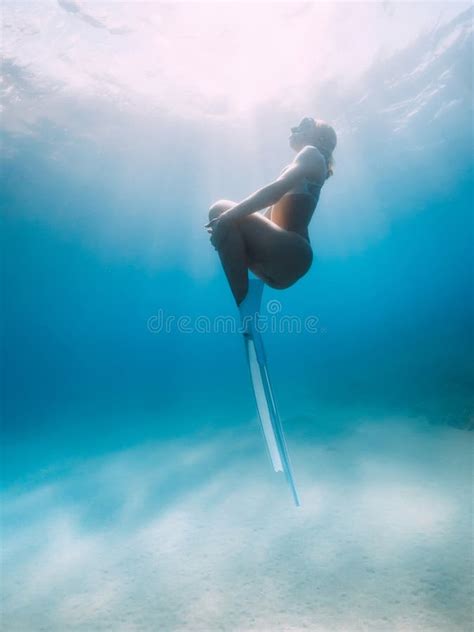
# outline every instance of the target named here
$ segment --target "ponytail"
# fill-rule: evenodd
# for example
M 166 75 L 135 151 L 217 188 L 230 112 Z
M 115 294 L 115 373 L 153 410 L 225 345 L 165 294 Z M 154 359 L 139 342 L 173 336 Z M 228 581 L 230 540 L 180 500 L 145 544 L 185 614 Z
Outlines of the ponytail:
M 315 128 L 315 144 L 316 146 L 324 157 L 326 162 L 327 171 L 326 180 L 334 174 L 334 168 L 335 162 L 333 156 L 333 152 L 337 143 L 337 136 L 334 128 L 323 120 L 315 120 L 316 125 Z

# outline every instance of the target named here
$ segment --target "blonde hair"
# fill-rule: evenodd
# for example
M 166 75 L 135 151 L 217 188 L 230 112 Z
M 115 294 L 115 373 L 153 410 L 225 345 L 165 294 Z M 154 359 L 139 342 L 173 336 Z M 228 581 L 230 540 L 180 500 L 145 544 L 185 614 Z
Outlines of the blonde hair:
M 314 140 L 315 145 L 322 154 L 326 160 L 327 172 L 326 179 L 332 176 L 334 172 L 335 161 L 333 156 L 333 152 L 337 144 L 337 136 L 334 128 L 323 120 L 314 119 L 315 123 Z

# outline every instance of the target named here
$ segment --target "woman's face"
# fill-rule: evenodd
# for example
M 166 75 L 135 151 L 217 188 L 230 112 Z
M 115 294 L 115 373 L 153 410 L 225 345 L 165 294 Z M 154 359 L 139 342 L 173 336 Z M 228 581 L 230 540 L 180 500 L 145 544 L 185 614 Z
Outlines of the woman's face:
M 308 144 L 311 144 L 315 127 L 314 119 L 305 116 L 300 122 L 298 126 L 290 128 L 291 132 L 289 139 L 289 143 L 292 148 L 298 151 Z

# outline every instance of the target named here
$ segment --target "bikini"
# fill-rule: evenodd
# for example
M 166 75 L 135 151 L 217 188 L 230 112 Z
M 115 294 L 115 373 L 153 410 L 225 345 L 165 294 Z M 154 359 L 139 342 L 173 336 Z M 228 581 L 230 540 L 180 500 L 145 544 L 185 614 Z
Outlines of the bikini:
M 325 182 L 315 182 L 306 177 L 285 193 L 281 200 L 280 205 L 283 201 L 283 209 L 280 206 L 280 210 L 286 218 L 282 227 L 288 230 L 298 233 L 309 242 L 309 237 L 306 230 L 304 235 L 301 231 L 301 215 L 296 214 L 294 206 L 290 200 L 289 196 L 304 196 L 298 208 L 301 212 L 309 214 L 309 220 L 315 209 L 318 203 L 322 186 Z M 288 206 L 284 202 L 286 198 Z M 288 211 L 284 210 L 286 206 Z
M 308 194 L 313 197 L 315 204 L 318 202 L 320 194 L 321 189 L 324 183 L 317 183 L 313 182 L 307 178 L 304 179 L 287 192 L 285 195 L 294 194 Z

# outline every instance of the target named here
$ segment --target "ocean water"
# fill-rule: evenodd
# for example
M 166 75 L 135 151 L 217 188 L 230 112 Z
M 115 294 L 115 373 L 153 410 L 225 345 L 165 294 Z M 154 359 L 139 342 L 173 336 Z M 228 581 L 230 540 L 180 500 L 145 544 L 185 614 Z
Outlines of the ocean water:
M 472 210 L 473 206 L 472 9 L 465 4 L 401 3 L 341 4 L 325 13 L 325 29 L 339 35 L 355 24 L 355 43 L 334 57 L 334 75 L 317 76 L 291 99 L 285 92 L 285 74 L 270 85 L 262 75 L 239 97 L 228 96 L 225 71 L 198 59 L 187 76 L 183 69 L 191 48 L 173 56 L 165 45 L 153 62 L 132 53 L 174 24 L 174 38 L 187 31 L 188 8 L 178 4 L 103 4 L 62 1 L 39 4 L 5 3 L 1 179 L 2 325 L 2 628 L 9 632 L 117 631 L 332 632 L 466 632 L 472 628 L 472 505 L 473 377 Z M 335 174 L 325 185 L 309 232 L 316 256 L 310 273 L 285 292 L 265 288 L 262 312 L 271 324 L 264 335 L 269 367 L 302 506 L 295 508 L 283 475 L 274 473 L 263 444 L 240 333 L 218 329 L 219 318 L 237 317 L 229 287 L 203 227 L 210 204 L 221 197 L 238 201 L 276 177 L 293 156 L 287 144 L 288 128 L 307 114 L 328 120 L 338 132 Z M 237 30 L 236 14 L 258 25 L 274 14 L 276 32 L 291 16 L 294 33 L 319 19 L 320 4 L 238 5 L 222 29 Z M 217 5 L 196 4 L 195 9 L 221 19 Z M 354 52 L 365 38 L 373 43 L 364 60 Z M 160 72 L 175 62 L 174 79 Z M 310 57 L 299 68 L 313 76 Z

